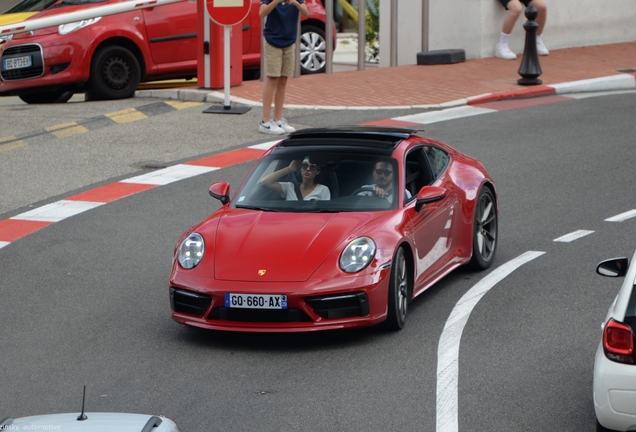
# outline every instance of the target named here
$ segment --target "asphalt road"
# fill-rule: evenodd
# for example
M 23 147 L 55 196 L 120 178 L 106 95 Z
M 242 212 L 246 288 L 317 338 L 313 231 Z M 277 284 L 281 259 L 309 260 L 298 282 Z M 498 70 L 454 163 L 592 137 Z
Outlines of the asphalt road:
M 142 412 L 168 415 L 185 431 L 376 430 L 436 430 L 438 344 L 446 321 L 459 300 L 484 277 L 527 251 L 545 252 L 498 283 L 477 303 L 464 328 L 459 353 L 458 430 L 527 430 L 594 431 L 591 383 L 593 358 L 600 335 L 600 324 L 621 282 L 594 275 L 595 265 L 604 258 L 632 255 L 636 219 L 614 224 L 604 219 L 634 208 L 633 169 L 636 156 L 633 151 L 635 93 L 548 104 L 427 125 L 425 133 L 482 160 L 497 183 L 500 201 L 500 242 L 494 268 L 481 274 L 459 269 L 412 302 L 406 327 L 396 334 L 373 329 L 300 335 L 270 335 L 209 332 L 183 327 L 170 320 L 167 291 L 172 249 L 180 233 L 220 206 L 206 192 L 211 181 L 227 180 L 235 190 L 251 163 L 223 169 L 128 197 L 52 225 L 0 249 L 0 319 L 3 360 L 0 417 L 80 410 L 82 385 L 87 384 L 87 410 Z M 240 117 L 202 114 L 203 105 L 164 110 L 151 99 L 28 107 L 15 98 L 0 98 L 0 114 L 4 120 L 1 136 L 16 136 L 9 144 L 0 144 L 0 219 L 115 180 L 176 163 L 267 140 L 255 131 L 261 114 L 255 109 Z M 299 127 L 360 123 L 408 114 L 415 111 L 311 111 L 286 112 L 289 121 Z M 145 119 L 123 123 L 103 120 L 105 115 L 132 107 L 151 114 Z M 85 124 L 87 131 L 59 138 L 44 128 L 73 122 Z M 553 241 L 578 229 L 594 232 L 570 243 Z

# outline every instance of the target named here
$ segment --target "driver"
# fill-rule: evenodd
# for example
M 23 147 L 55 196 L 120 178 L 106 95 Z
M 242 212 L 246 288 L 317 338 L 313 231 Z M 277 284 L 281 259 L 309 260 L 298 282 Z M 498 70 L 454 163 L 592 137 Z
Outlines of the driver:
M 317 182 L 317 177 L 320 173 L 319 166 L 315 163 L 311 163 L 310 157 L 306 156 L 301 164 L 300 160 L 294 160 L 286 167 L 267 175 L 260 180 L 261 184 L 279 193 L 288 201 L 299 200 L 299 193 L 302 200 L 330 200 L 330 191 L 328 187 Z M 295 173 L 300 170 L 302 179 L 298 189 L 293 182 L 278 182 L 277 180 L 285 175 Z
M 365 189 L 367 189 L 356 194 L 360 196 L 369 196 L 373 195 L 387 200 L 392 203 L 393 199 L 393 165 L 388 161 L 381 160 L 375 163 L 373 171 L 374 184 L 361 186 Z M 409 191 L 405 190 L 406 199 L 410 199 L 411 195 Z

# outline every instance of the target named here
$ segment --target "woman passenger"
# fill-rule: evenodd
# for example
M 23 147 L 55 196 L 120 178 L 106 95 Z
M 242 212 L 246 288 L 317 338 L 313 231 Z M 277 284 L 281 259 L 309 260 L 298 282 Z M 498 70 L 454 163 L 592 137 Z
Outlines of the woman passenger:
M 316 178 L 320 173 L 318 165 L 311 162 L 308 155 L 301 163 L 299 160 L 294 160 L 286 167 L 267 175 L 260 180 L 261 184 L 279 193 L 287 200 L 300 200 L 293 182 L 278 182 L 277 180 L 285 175 L 295 173 L 300 170 L 302 179 L 299 190 L 303 200 L 330 200 L 330 191 L 327 186 L 317 183 Z

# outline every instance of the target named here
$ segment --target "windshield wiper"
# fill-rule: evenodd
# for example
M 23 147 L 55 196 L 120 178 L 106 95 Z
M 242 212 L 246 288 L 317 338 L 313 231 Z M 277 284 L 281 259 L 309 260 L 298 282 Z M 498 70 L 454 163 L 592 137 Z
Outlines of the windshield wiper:
M 276 209 L 264 207 L 256 206 L 236 205 L 236 208 L 243 209 L 256 210 L 274 212 L 279 212 L 282 210 L 280 209 Z

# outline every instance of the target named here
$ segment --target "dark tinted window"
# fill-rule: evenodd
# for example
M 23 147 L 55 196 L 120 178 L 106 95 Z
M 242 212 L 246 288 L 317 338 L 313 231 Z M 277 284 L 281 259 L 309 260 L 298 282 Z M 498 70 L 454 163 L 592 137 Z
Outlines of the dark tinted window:
M 434 180 L 438 178 L 446 167 L 448 163 L 450 158 L 448 154 L 439 148 L 430 146 L 426 146 L 425 151 L 428 157 L 433 173 Z
M 42 11 L 53 5 L 57 0 L 24 0 L 4 13 L 36 12 Z

